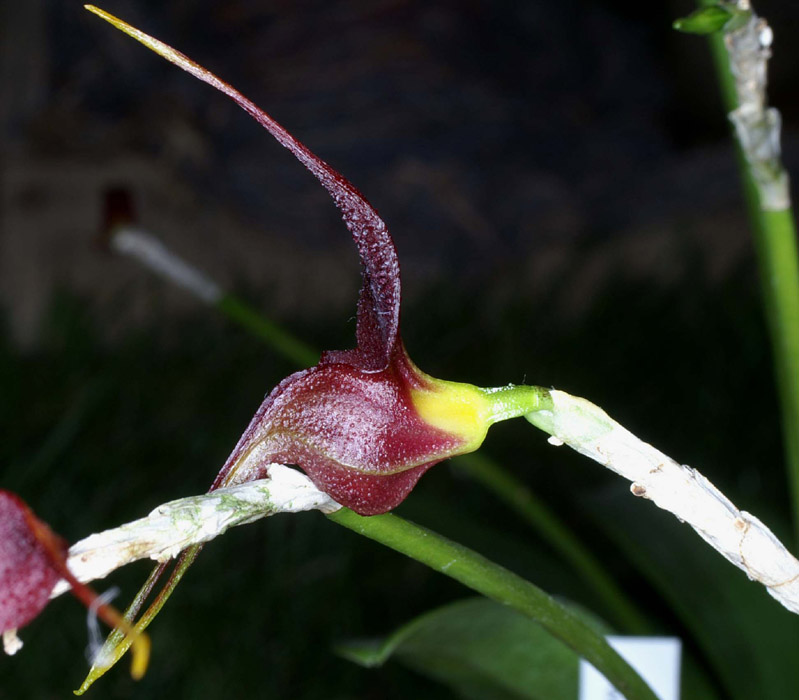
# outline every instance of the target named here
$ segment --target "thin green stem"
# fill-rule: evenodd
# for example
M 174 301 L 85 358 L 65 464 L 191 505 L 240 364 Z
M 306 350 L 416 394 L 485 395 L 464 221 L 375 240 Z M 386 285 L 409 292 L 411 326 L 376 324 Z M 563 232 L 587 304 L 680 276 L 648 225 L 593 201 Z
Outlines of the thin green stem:
M 631 603 L 598 561 L 548 507 L 522 482 L 488 458 L 478 452 L 454 458 L 453 462 L 459 468 L 494 494 L 542 536 L 545 541 L 566 560 L 604 603 L 614 622 L 627 633 L 644 634 L 651 632 L 652 627 L 638 609 Z
M 795 542 L 799 545 L 799 256 L 797 249 L 795 222 L 792 211 L 788 209 L 779 211 L 761 211 L 762 231 L 755 239 L 759 259 L 766 313 L 772 341 L 772 352 L 780 403 L 784 446 L 794 518 Z
M 708 35 L 713 62 L 719 84 L 725 112 L 728 114 L 738 107 L 738 100 L 735 80 L 729 68 L 729 60 L 724 41 L 724 36 L 721 31 Z M 698 7 L 706 7 L 716 5 L 718 0 L 697 0 Z
M 614 651 L 602 636 L 590 628 L 536 586 L 464 546 L 450 541 L 434 532 L 390 514 L 367 517 L 360 516 L 346 508 L 326 516 L 334 522 L 393 549 L 426 565 L 491 599 L 511 607 L 534 620 L 592 664 L 629 700 L 647 699 L 655 700 L 655 694 L 633 669 Z
M 771 340 L 774 368 L 780 404 L 783 441 L 789 485 L 789 498 L 793 513 L 795 540 L 799 544 L 799 259 L 795 219 L 791 208 L 770 211 L 763 208 L 756 180 L 737 139 L 735 139 L 740 174 L 758 259 L 765 310 Z M 709 36 L 710 46 L 726 112 L 730 113 L 738 107 L 738 96 L 723 35 L 717 33 Z M 714 0 L 698 0 L 701 7 L 715 4 Z
M 261 314 L 256 310 L 231 294 L 225 294 L 215 304 L 217 308 L 233 321 L 264 341 L 278 353 L 290 361 L 301 367 L 313 366 L 318 362 L 320 354 L 315 350 L 295 336 Z
M 537 386 L 509 384 L 503 387 L 480 389 L 480 391 L 491 404 L 491 424 L 542 410 L 550 410 L 552 406 L 549 389 Z

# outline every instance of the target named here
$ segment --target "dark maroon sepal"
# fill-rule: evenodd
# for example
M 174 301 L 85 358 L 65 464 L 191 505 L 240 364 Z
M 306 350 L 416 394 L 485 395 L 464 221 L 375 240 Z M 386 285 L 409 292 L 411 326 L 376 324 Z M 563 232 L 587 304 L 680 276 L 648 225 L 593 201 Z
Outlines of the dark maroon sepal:
M 60 578 L 66 559 L 67 545 L 60 537 L 54 534 L 46 524 L 39 520 L 22 500 L 11 492 L 0 490 L 0 631 L 19 628 L 33 620 L 48 603 L 52 589 Z

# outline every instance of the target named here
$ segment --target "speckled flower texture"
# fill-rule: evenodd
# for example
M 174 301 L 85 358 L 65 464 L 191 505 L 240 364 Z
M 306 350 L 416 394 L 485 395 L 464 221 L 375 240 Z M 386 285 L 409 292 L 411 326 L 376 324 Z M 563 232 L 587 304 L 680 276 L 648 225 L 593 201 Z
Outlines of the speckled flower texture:
M 170 47 L 98 9 L 88 8 L 160 55 L 229 96 L 292 153 L 317 178 L 333 198 L 357 246 L 362 265 L 362 284 L 357 310 L 357 346 L 354 350 L 325 352 L 316 367 L 288 376 L 268 395 L 213 484 L 213 489 L 263 476 L 264 466 L 274 462 L 299 466 L 320 487 L 343 505 L 365 516 L 392 510 L 405 498 L 425 471 L 443 459 L 475 450 L 481 444 L 491 423 L 521 413 L 510 408 L 512 393 L 517 399 L 521 386 L 487 391 L 470 385 L 434 379 L 420 371 L 408 357 L 399 334 L 400 300 L 400 272 L 395 246 L 384 222 L 365 198 L 350 182 L 311 152 L 268 115 L 226 83 Z

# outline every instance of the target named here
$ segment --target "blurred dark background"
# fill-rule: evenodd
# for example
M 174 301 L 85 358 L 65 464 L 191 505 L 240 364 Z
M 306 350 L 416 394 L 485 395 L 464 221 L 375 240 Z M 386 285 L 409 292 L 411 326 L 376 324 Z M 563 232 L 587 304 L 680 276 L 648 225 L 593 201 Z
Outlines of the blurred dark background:
M 783 537 L 789 531 L 780 435 L 754 257 L 726 123 L 704 40 L 672 32 L 670 21 L 693 10 L 690 2 L 641 3 L 624 0 L 562 0 L 558 2 L 419 1 L 107 0 L 102 7 L 177 47 L 236 86 L 362 189 L 387 221 L 403 262 L 403 333 L 412 358 L 428 373 L 487 386 L 515 382 L 551 385 L 594 400 L 641 437 L 702 471 L 741 507 L 756 513 Z M 314 179 L 236 106 L 84 11 L 79 2 L 30 0 L 0 6 L 0 486 L 16 491 L 70 541 L 145 513 L 162 501 L 205 490 L 265 393 L 294 367 L 191 297 L 97 246 L 104 191 L 114 186 L 130 191 L 142 226 L 315 347 L 352 346 L 359 263 L 338 214 Z M 316 514 L 278 517 L 227 535 L 207 548 L 155 625 L 152 670 L 139 685 L 117 670 L 95 691 L 98 697 L 219 697 L 364 698 L 449 697 L 442 688 L 396 664 L 368 672 L 336 657 L 330 648 L 341 639 L 381 635 L 434 606 L 468 595 L 455 584 L 335 527 Z M 656 532 L 680 530 L 673 519 L 626 495 L 627 485 L 575 455 L 550 449 L 542 436 L 522 422 L 495 427 L 484 448 L 537 491 L 603 561 L 628 594 L 649 609 L 660 632 L 683 636 L 697 668 L 711 666 L 644 569 L 624 555 L 601 523 L 651 520 Z M 603 612 L 596 598 L 544 542 L 454 467 L 440 465 L 427 476 L 399 512 L 489 554 L 552 592 Z M 0 698 L 62 698 L 83 679 L 86 631 L 79 605 L 63 599 L 21 633 L 27 647 L 14 659 L 0 658 Z M 771 1 L 756 4 L 776 32 L 769 98 L 783 113 L 786 164 L 799 165 L 797 74 L 798 5 Z M 116 575 L 123 606 L 147 572 L 144 564 Z M 753 586 L 746 589 L 765 606 L 775 605 Z M 699 556 L 716 557 L 689 536 Z

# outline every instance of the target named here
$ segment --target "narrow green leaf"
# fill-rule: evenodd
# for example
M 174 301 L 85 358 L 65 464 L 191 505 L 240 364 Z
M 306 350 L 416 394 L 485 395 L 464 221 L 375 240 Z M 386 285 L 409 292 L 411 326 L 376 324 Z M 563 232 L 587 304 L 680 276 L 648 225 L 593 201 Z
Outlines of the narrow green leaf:
M 578 673 L 578 655 L 527 617 L 509 608 L 485 599 L 468 599 L 436 609 L 406 624 L 384 639 L 352 642 L 339 646 L 337 650 L 344 657 L 366 667 L 380 666 L 392 657 L 422 674 L 444 683 L 460 695 L 471 700 L 520 699 L 539 700 L 573 700 L 577 695 Z M 577 616 L 603 633 L 609 632 L 592 617 L 573 606 L 567 606 Z
M 216 304 L 216 307 L 232 320 L 262 340 L 277 353 L 302 368 L 317 364 L 320 356 L 319 352 L 273 321 L 269 319 L 249 305 L 232 294 L 224 294 Z

